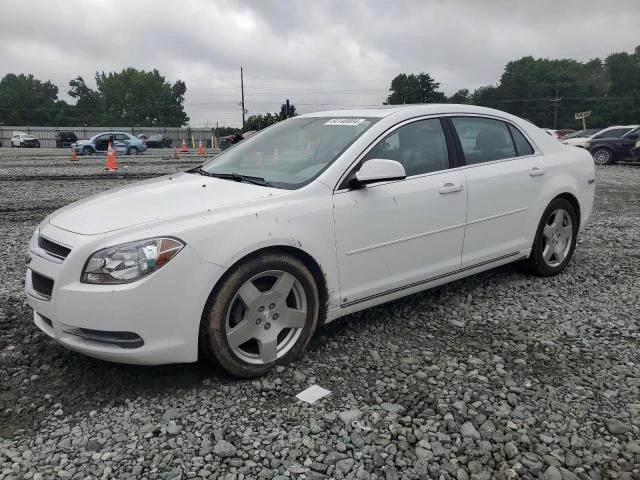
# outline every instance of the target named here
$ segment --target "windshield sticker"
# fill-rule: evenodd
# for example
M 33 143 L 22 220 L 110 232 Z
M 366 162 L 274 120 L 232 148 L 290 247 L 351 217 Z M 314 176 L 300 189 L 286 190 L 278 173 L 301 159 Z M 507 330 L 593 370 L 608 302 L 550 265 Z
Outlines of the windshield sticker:
M 366 121 L 366 119 L 348 118 L 334 118 L 324 123 L 323 125 L 327 125 L 348 126 L 356 126 Z

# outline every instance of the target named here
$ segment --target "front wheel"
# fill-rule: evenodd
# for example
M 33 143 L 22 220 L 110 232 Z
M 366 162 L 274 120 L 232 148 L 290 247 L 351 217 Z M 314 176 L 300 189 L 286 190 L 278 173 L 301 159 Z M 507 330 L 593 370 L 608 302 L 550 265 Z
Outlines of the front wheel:
M 536 274 L 542 276 L 551 276 L 559 274 L 566 266 L 574 252 L 579 226 L 575 208 L 569 201 L 563 198 L 556 198 L 548 205 L 543 214 L 538 227 L 530 256 L 528 260 L 528 267 Z
M 138 153 L 138 149 L 135 147 L 129 147 L 127 151 L 127 155 L 137 155 Z
M 84 146 L 82 150 L 84 155 L 86 155 L 88 156 L 93 154 L 94 153 L 92 148 L 88 146 Z
M 250 260 L 235 268 L 212 293 L 203 316 L 201 327 L 201 343 L 207 356 L 230 374 L 238 377 L 247 378 L 263 375 L 276 365 L 288 363 L 301 353 L 309 341 L 318 323 L 319 311 L 319 291 L 313 276 L 306 266 L 296 258 L 279 254 L 268 254 Z
M 613 153 L 610 149 L 606 148 L 598 148 L 592 152 L 593 159 L 595 164 L 602 165 L 607 165 L 613 163 Z

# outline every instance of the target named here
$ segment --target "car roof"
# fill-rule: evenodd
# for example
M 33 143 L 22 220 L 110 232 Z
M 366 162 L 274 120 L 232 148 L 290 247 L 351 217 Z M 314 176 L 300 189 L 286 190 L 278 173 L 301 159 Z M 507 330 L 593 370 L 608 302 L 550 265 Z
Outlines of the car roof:
M 384 106 L 373 108 L 366 108 L 323 111 L 299 115 L 297 118 L 314 117 L 348 117 L 383 118 L 398 114 L 432 115 L 439 114 L 473 114 L 498 115 L 503 116 L 510 115 L 505 112 L 485 107 L 462 104 L 412 104 L 410 105 L 402 105 Z

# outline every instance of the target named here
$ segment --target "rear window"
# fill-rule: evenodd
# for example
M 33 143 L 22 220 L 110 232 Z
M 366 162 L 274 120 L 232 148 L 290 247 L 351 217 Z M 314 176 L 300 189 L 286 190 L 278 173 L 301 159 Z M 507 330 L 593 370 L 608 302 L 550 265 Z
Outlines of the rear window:
M 467 165 L 482 163 L 502 159 L 516 157 L 517 153 L 512 137 L 505 122 L 493 119 L 478 117 L 454 117 L 452 122 L 460 140 Z

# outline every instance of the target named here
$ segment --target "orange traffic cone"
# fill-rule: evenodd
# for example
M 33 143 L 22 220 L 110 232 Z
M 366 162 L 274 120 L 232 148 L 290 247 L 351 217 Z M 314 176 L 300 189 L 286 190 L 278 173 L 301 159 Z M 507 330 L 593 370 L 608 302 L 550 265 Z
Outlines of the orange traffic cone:
M 74 148 L 71 148 L 71 156 L 70 161 L 78 161 L 78 157 L 76 152 Z
M 116 157 L 115 152 L 113 148 L 111 143 L 109 141 L 108 148 L 108 154 L 107 156 L 105 170 L 110 171 L 108 172 L 113 172 L 117 170 Z
M 172 157 L 173 160 L 178 160 L 179 158 L 178 156 L 177 147 L 174 147 Z
M 197 155 L 199 156 L 203 156 L 205 152 L 205 150 L 203 146 L 202 142 L 200 139 L 197 151 Z
M 181 150 L 182 153 L 188 153 L 187 146 L 185 139 L 183 139 Z

